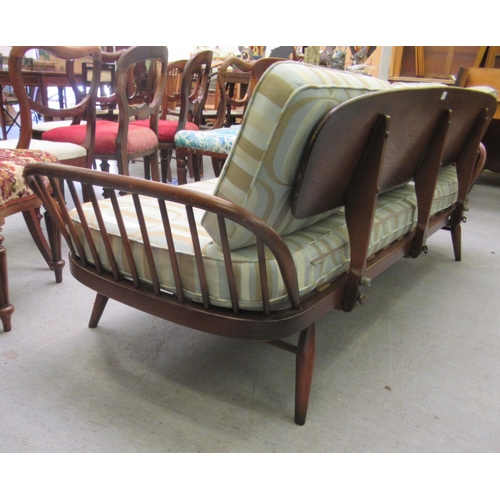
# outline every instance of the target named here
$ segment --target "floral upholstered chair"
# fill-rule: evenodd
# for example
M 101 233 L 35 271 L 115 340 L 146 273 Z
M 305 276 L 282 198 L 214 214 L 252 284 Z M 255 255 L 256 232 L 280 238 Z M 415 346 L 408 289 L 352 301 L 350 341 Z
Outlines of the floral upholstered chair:
M 48 162 L 57 163 L 57 158 L 53 155 L 44 151 L 13 149 L 0 149 L 0 231 L 5 222 L 6 217 L 21 212 L 34 241 L 48 265 L 55 272 L 56 282 L 62 282 L 62 270 L 64 263 L 60 258 L 58 242 L 51 239 L 50 248 L 41 229 L 39 209 L 42 203 L 26 183 L 23 176 L 24 166 L 31 163 L 40 162 Z M 2 322 L 4 331 L 9 331 L 11 327 L 11 318 L 14 308 L 9 301 L 7 262 L 6 249 L 3 244 L 5 238 L 0 233 L 0 318 Z

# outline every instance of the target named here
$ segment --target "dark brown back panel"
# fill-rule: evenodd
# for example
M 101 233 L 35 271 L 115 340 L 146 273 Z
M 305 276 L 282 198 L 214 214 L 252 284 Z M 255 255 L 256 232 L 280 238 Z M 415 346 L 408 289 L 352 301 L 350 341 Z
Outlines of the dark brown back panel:
M 405 183 L 413 178 L 424 153 L 444 111 L 451 110 L 451 121 L 443 153 L 442 164 L 452 164 L 457 158 L 482 109 L 488 108 L 485 129 L 496 109 L 496 99 L 489 94 L 451 87 L 437 87 L 424 89 L 412 88 L 378 92 L 356 98 L 339 106 L 327 114 L 314 130 L 304 154 L 299 170 L 293 196 L 293 209 L 296 217 L 306 217 L 345 205 L 348 190 L 380 116 L 389 116 L 389 132 L 379 178 L 380 192 L 387 191 Z

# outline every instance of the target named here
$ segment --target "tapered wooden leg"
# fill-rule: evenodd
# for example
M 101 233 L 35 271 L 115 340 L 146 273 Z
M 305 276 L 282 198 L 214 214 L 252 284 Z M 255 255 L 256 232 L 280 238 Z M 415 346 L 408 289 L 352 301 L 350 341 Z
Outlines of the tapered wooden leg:
M 161 182 L 165 183 L 169 182 L 170 183 L 172 182 L 171 165 L 170 167 L 172 154 L 171 150 L 163 149 L 160 152 L 161 176 Z
M 98 293 L 95 300 L 94 305 L 89 323 L 89 328 L 96 328 L 107 304 L 109 298 Z
M 63 269 L 65 265 L 65 261 L 61 259 L 62 251 L 62 242 L 61 233 L 57 227 L 49 212 L 45 211 L 44 215 L 47 231 L 50 249 L 51 251 L 51 261 L 50 268 L 54 271 L 56 283 L 61 283 L 63 280 Z
M 144 164 L 146 169 L 146 164 L 148 164 L 148 169 L 150 174 L 150 178 L 154 181 L 160 182 L 160 170 L 158 158 L 158 153 L 154 153 L 153 155 L 144 158 Z
M 212 157 L 211 160 L 214 173 L 215 176 L 218 177 L 220 176 L 220 172 L 221 172 L 224 161 L 225 160 L 219 159 L 221 158 Z
M 296 353 L 296 383 L 295 406 L 295 423 L 298 425 L 305 425 L 313 373 L 315 357 L 315 325 L 313 324 L 301 332 L 300 335 Z
M 452 241 L 455 258 L 456 261 L 461 261 L 461 226 L 459 223 L 459 225 L 452 227 L 451 230 Z
M 14 307 L 9 303 L 8 281 L 7 260 L 6 250 L 3 245 L 4 237 L 0 232 L 0 319 L 2 323 L 4 331 L 7 332 L 11 330 L 11 317 L 14 311 Z
M 144 178 L 148 180 L 151 180 L 151 171 L 150 158 L 149 156 L 145 156 L 144 158 L 143 156 L 144 170 Z

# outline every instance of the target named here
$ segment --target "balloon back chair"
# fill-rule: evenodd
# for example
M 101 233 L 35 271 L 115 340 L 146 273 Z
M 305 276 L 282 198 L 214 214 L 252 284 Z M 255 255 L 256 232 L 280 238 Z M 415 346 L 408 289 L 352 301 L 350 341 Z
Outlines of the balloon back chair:
M 247 107 L 254 88 L 266 69 L 275 63 L 284 60 L 279 58 L 262 58 L 251 62 L 232 57 L 225 60 L 219 68 L 218 79 L 218 85 L 220 96 L 218 116 L 211 130 L 183 130 L 178 132 L 175 137 L 177 162 L 188 163 L 193 155 L 201 155 L 210 157 L 215 176 L 219 176 L 224 163 L 235 141 L 241 126 L 234 123 L 236 118 L 242 119 Z M 235 95 L 228 75 L 233 73 L 235 67 L 240 75 L 248 72 L 246 90 L 242 96 Z
M 16 46 L 11 49 L 9 57 L 9 76 L 20 107 L 20 117 L 21 125 L 19 139 L 12 139 L 0 142 L 0 148 L 7 149 L 33 149 L 46 151 L 54 155 L 60 163 L 80 167 L 91 168 L 95 133 L 95 103 L 100 75 L 101 48 L 97 47 L 60 47 L 48 46 L 26 47 Z M 41 103 L 28 93 L 27 88 L 29 84 L 25 80 L 25 74 L 22 70 L 22 62 L 26 52 L 31 49 L 39 49 L 66 62 L 66 78 L 68 87 L 72 88 L 75 95 L 75 103 L 67 99 L 62 109 L 48 106 L 47 97 L 42 95 Z M 42 135 L 42 139 L 33 139 L 32 111 L 42 115 L 47 123 L 59 124 L 64 123 L 70 126 L 59 127 L 74 131 L 80 130 L 78 142 L 61 140 L 55 143 Z M 79 88 L 74 69 L 75 62 L 84 59 L 90 60 L 99 68 L 94 73 L 90 86 L 86 92 L 82 92 Z M 82 119 L 86 119 L 86 125 L 81 125 Z
M 159 120 L 158 131 L 159 148 L 161 157 L 161 175 L 163 183 L 171 180 L 170 163 L 175 146 L 174 136 L 179 130 L 199 130 L 203 125 L 202 113 L 207 99 L 213 51 L 205 50 L 194 54 L 185 64 L 182 71 L 183 64 L 173 63 L 170 67 L 171 72 L 175 66 L 177 73 L 182 72 L 180 95 L 180 108 L 178 118 L 171 119 L 163 113 L 164 119 Z M 185 163 L 181 167 L 177 164 L 177 178 L 179 184 L 185 184 L 187 180 L 187 171 Z M 139 120 L 132 123 L 130 127 L 144 127 L 147 123 Z M 193 171 L 189 171 L 192 177 L 194 175 Z
M 93 152 L 93 159 L 103 160 L 101 167 L 105 170 L 109 169 L 109 161 L 116 160 L 118 173 L 129 176 L 129 161 L 143 157 L 145 169 L 145 177 L 159 180 L 158 156 L 158 116 L 166 82 L 166 75 L 168 60 L 168 49 L 164 46 L 139 46 L 126 49 L 117 61 L 115 81 L 115 92 L 107 102 L 114 101 L 118 104 L 118 121 L 100 120 L 96 122 L 96 136 Z M 83 124 L 78 130 L 57 129 L 44 134 L 42 138 L 57 141 L 77 142 L 86 129 Z M 132 127 L 133 120 L 141 120 L 145 126 L 141 127 Z M 143 87 L 143 68 L 147 68 L 146 83 Z M 138 79 L 136 68 L 141 68 Z

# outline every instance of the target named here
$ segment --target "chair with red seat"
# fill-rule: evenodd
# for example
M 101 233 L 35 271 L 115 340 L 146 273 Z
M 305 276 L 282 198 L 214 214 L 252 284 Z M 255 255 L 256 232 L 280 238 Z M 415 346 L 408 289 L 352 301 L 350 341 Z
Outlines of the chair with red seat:
M 208 88 L 213 52 L 208 49 L 197 53 L 188 60 L 183 69 L 180 96 L 180 109 L 178 118 L 170 119 L 165 115 L 165 119 L 160 119 L 158 125 L 158 137 L 161 162 L 162 181 L 167 182 L 169 175 L 169 167 L 171 155 L 175 148 L 174 136 L 179 130 L 199 130 L 202 126 L 202 113 L 208 94 Z M 179 184 L 185 184 L 187 180 L 187 170 L 184 166 L 180 167 L 178 163 L 177 168 L 177 178 Z M 144 127 L 147 123 L 139 120 L 131 123 L 130 129 Z M 179 65 L 178 71 L 182 70 Z
M 157 132 L 159 111 L 166 82 L 166 73 L 168 61 L 168 49 L 164 46 L 140 46 L 129 48 L 123 52 L 116 65 L 115 94 L 111 97 L 117 101 L 119 113 L 118 121 L 97 120 L 93 158 L 103 160 L 102 166 L 106 171 L 109 160 L 116 160 L 119 174 L 129 175 L 129 161 L 143 157 L 145 166 L 145 177 L 152 176 L 153 180 L 159 180 L 158 155 L 158 139 Z M 78 144 L 85 132 L 85 126 L 51 130 L 43 134 L 43 138 L 48 140 L 73 142 Z M 136 65 L 147 66 L 140 64 L 148 61 L 148 84 L 142 89 L 140 82 L 130 79 Z M 131 119 L 143 121 L 144 127 L 130 127 Z M 134 84 L 133 92 L 130 88 L 132 80 Z

